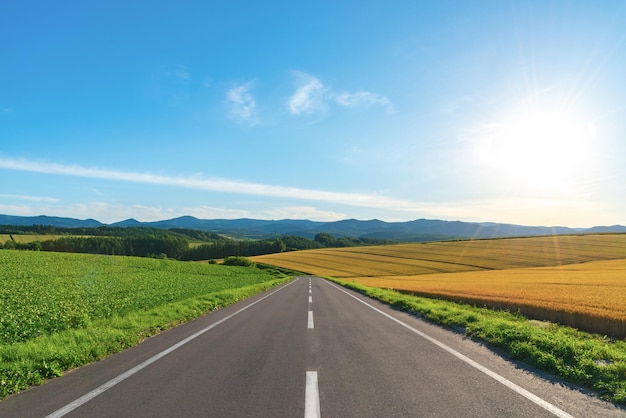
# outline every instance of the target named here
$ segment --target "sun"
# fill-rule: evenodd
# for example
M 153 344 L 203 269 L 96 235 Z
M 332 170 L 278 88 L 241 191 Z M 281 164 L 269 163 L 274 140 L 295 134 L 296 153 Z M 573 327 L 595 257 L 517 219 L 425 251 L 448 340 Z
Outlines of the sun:
M 536 104 L 524 104 L 506 113 L 498 120 L 487 127 L 479 148 L 480 161 L 496 170 L 495 175 L 503 176 L 503 180 L 538 189 L 564 189 L 570 187 L 578 169 L 585 163 L 585 155 L 595 135 L 594 124 L 586 121 L 574 112 L 562 106 L 540 106 Z

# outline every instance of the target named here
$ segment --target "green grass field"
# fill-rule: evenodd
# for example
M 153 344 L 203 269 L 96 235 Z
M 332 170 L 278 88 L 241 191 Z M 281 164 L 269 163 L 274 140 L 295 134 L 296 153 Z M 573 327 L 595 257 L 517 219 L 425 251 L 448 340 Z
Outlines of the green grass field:
M 218 308 L 245 298 L 283 282 L 289 278 L 278 279 L 265 271 L 258 269 L 141 258 L 97 255 L 0 250 L 0 378 L 0 398 L 52 377 L 60 375 L 64 371 L 101 358 L 134 345 L 143 339 L 160 331 Z

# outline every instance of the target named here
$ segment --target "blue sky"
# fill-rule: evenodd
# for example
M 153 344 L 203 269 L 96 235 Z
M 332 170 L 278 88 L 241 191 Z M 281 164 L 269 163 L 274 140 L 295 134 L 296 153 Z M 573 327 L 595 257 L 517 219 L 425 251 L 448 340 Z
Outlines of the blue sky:
M 129 218 L 147 221 L 190 215 L 202 218 L 308 219 L 330 221 L 349 218 L 400 221 L 422 218 L 583 227 L 626 223 L 626 3 L 619 1 L 176 1 L 47 2 L 7 0 L 0 7 L 0 213 L 27 216 L 44 214 L 114 222 Z

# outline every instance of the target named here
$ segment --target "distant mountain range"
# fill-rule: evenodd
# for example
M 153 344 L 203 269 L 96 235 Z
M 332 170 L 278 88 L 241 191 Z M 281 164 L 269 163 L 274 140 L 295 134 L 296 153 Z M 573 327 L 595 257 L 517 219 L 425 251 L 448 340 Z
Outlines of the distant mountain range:
M 111 224 L 105 224 L 93 219 L 82 220 L 70 218 L 43 216 L 28 217 L 0 215 L 0 225 L 32 226 L 33 224 L 69 228 L 84 228 L 104 226 L 133 227 L 148 227 L 166 229 L 177 228 L 194 229 L 229 235 L 233 237 L 257 239 L 271 238 L 282 235 L 293 235 L 312 238 L 319 233 L 328 233 L 336 237 L 375 238 L 407 242 L 416 242 L 463 238 L 490 238 L 520 236 L 553 235 L 588 233 L 626 233 L 626 226 L 619 225 L 582 228 L 527 226 L 497 223 L 474 223 L 468 222 L 421 219 L 404 222 L 386 222 L 379 220 L 369 220 L 365 221 L 353 219 L 331 222 L 323 222 L 307 220 L 285 220 L 227 219 L 204 220 L 189 216 L 153 222 L 141 222 L 131 219 Z

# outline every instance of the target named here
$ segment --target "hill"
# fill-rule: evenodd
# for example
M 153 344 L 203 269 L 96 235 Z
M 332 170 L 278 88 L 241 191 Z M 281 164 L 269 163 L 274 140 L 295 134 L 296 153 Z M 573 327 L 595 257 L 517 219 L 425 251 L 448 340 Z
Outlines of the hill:
M 318 233 L 327 233 L 337 237 L 370 238 L 392 240 L 402 242 L 420 242 L 464 238 L 491 238 L 521 236 L 555 235 L 585 233 L 626 232 L 626 227 L 621 225 L 609 226 L 598 226 L 591 228 L 572 228 L 556 226 L 530 226 L 496 223 L 482 223 L 421 219 L 404 222 L 387 222 L 379 220 L 362 220 L 350 219 L 332 222 L 323 222 L 307 220 L 261 220 L 244 218 L 231 220 L 225 219 L 204 220 L 189 216 L 181 217 L 153 222 L 141 222 L 134 219 L 130 219 L 108 225 L 122 227 L 147 227 L 163 229 L 184 228 L 223 234 L 238 238 L 257 239 L 265 239 L 288 235 L 300 236 L 311 239 Z M 45 216 L 27 217 L 0 215 L 0 225 L 18 225 L 22 226 L 39 225 L 72 228 L 108 226 L 92 218 L 83 220 L 68 218 Z
M 78 219 L 61 217 L 47 216 L 43 215 L 39 216 L 26 217 L 22 216 L 0 215 L 0 225 L 7 225 L 26 226 L 39 225 L 72 228 L 105 226 L 105 224 L 93 219 L 80 220 Z

